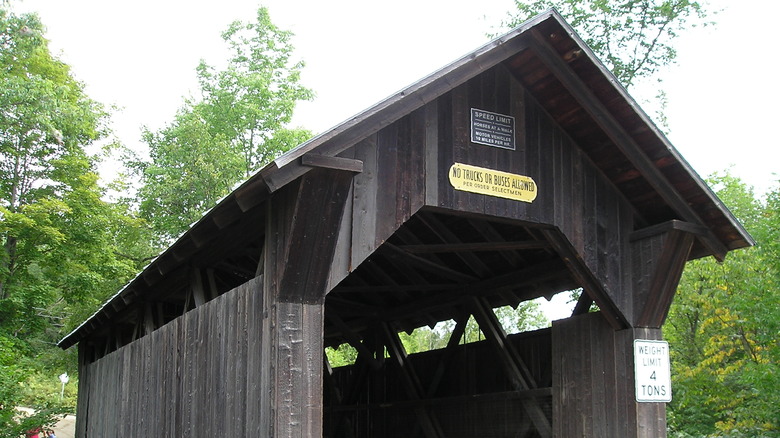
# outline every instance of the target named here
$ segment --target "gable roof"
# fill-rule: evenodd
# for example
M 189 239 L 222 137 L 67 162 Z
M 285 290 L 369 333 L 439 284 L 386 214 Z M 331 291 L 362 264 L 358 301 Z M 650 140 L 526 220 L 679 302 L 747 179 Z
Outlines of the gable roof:
M 348 168 L 354 164 L 336 156 L 358 142 L 496 65 L 503 64 L 580 147 L 636 210 L 637 229 L 676 219 L 702 226 L 706 231 L 694 247 L 691 258 L 709 255 L 722 259 L 728 251 L 753 245 L 752 238 L 612 75 L 555 10 L 549 10 L 294 149 L 270 163 L 228 195 L 85 322 L 60 341 L 61 348 L 68 348 L 102 327 L 121 311 L 142 297 L 152 295 L 166 284 L 186 281 L 188 265 L 218 263 L 230 250 L 229 236 L 239 236 L 255 228 L 263 215 L 255 209 L 273 193 L 316 167 Z

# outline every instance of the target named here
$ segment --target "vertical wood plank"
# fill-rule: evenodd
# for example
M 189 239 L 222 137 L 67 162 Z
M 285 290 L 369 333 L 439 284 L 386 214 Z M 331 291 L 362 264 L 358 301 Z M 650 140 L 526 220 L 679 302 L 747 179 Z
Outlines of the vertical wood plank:
M 94 366 L 88 363 L 87 359 L 88 353 L 87 351 L 88 347 L 87 343 L 83 342 L 78 344 L 78 364 L 79 377 L 78 392 L 79 396 L 77 400 L 77 412 L 75 429 L 78 436 L 86 436 L 87 430 L 87 422 L 89 418 L 89 403 L 91 392 L 91 388 L 94 377 L 91 372 Z
M 540 137 L 541 124 L 540 119 L 540 110 L 537 105 L 528 105 L 525 118 L 527 130 L 526 136 L 525 165 L 526 171 L 525 175 L 530 177 L 536 181 L 538 193 L 537 199 L 542 196 L 546 196 L 545 191 L 549 190 L 549 187 L 540 187 L 541 182 L 540 177 L 539 152 L 541 138 Z M 526 220 L 533 222 L 539 222 L 540 218 L 539 205 L 535 202 L 528 205 L 524 216 Z
M 346 278 L 353 269 L 352 264 L 353 231 L 354 205 L 354 183 L 350 185 L 344 212 L 341 219 L 341 224 L 338 230 L 338 237 L 334 253 L 333 260 L 328 278 L 326 289 L 331 290 L 337 286 L 339 282 Z
M 425 205 L 425 201 L 426 177 L 425 173 L 427 169 L 426 160 L 426 112 L 424 108 L 421 108 L 412 113 L 410 117 L 409 137 L 408 144 L 410 160 L 410 167 L 405 171 L 409 187 L 408 191 L 410 199 L 409 205 L 410 209 L 404 216 L 404 222 Z
M 376 233 L 376 206 L 378 186 L 377 171 L 377 152 L 376 148 L 377 142 L 375 135 L 358 143 L 355 148 L 355 158 L 363 161 L 363 172 L 353 177 L 353 217 L 352 240 L 351 269 L 355 269 L 363 261 L 376 249 L 375 237 Z
M 614 331 L 600 313 L 589 313 L 553 323 L 552 337 L 553 347 L 553 436 L 562 438 L 576 436 L 662 437 L 666 434 L 665 403 L 639 403 L 635 401 L 634 384 L 633 340 L 638 338 L 649 339 L 660 339 L 660 331 L 651 329 L 629 329 Z
M 438 98 L 438 131 L 437 135 L 438 147 L 438 155 L 437 160 L 439 164 L 441 171 L 449 171 L 451 165 L 456 162 L 456 157 L 453 148 L 453 113 L 452 109 L 453 105 L 453 94 L 451 91 Z M 452 208 L 454 203 L 454 191 L 449 182 L 448 175 L 440 173 L 438 181 L 438 203 L 436 206 Z
M 439 155 L 439 99 L 423 106 L 425 121 L 424 143 L 425 179 L 425 205 L 439 206 L 439 186 L 441 178 L 446 178 L 446 173 L 449 167 L 446 163 L 440 163 L 438 159 Z
M 322 334 L 324 325 L 324 304 L 303 304 L 303 311 L 302 346 L 303 352 L 303 371 L 306 399 L 302 401 L 304 424 L 302 431 L 302 438 L 322 436 L 323 426 L 323 397 L 322 392 L 324 347 Z
M 253 397 L 246 396 L 248 382 L 258 382 L 257 373 L 269 367 L 262 365 L 262 358 L 254 358 L 257 374 L 248 373 L 243 361 L 231 362 L 235 354 L 251 359 L 246 347 L 250 344 L 248 333 L 253 333 L 255 339 L 261 336 L 260 330 L 262 311 L 252 308 L 249 299 L 256 294 L 262 302 L 261 277 L 225 294 L 180 317 L 150 334 L 128 344 L 92 363 L 82 362 L 79 383 L 81 388 L 77 427 L 82 436 L 105 436 L 128 437 L 164 435 L 175 436 L 209 437 L 229 432 L 244 435 L 248 429 L 256 429 L 262 418 L 256 406 L 248 416 L 250 400 L 268 398 L 264 393 L 269 387 L 252 386 Z M 100 409 L 90 415 L 90 405 Z M 86 348 L 80 348 L 81 354 L 87 355 Z M 257 345 L 253 338 L 250 345 Z

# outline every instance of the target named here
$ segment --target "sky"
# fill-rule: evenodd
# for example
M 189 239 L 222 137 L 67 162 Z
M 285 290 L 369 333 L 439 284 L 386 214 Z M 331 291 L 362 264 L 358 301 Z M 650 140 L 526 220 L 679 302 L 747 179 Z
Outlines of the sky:
M 389 2 L 366 0 L 266 0 L 273 22 L 281 28 L 295 32 L 296 57 L 307 63 L 302 76 L 303 84 L 316 92 L 316 100 L 299 104 L 293 124 L 320 133 L 487 42 L 486 34 L 499 32 L 500 23 L 513 8 L 513 0 L 396 0 Z M 37 11 L 44 22 L 53 51 L 72 67 L 73 73 L 95 100 L 120 108 L 113 116 L 115 135 L 128 146 L 143 148 L 140 138 L 142 125 L 156 130 L 170 121 L 186 96 L 191 96 L 197 88 L 195 68 L 201 58 L 216 66 L 226 58 L 220 34 L 232 20 L 251 21 L 260 3 L 246 0 L 137 0 L 129 3 L 100 0 L 11 0 L 18 12 Z M 779 115 L 780 88 L 777 79 L 780 60 L 767 43 L 775 39 L 774 21 L 780 14 L 780 2 L 769 0 L 712 0 L 712 10 L 723 10 L 714 17 L 717 26 L 690 30 L 678 39 L 678 64 L 667 70 L 661 85 L 668 97 L 669 139 L 701 176 L 728 169 L 762 193 L 775 186 L 779 176 L 780 141 L 773 128 Z M 653 91 L 632 90 L 635 99 L 642 104 Z
M 487 42 L 486 34 L 499 32 L 500 23 L 514 7 L 513 0 L 397 0 L 391 1 L 357 0 L 265 0 L 273 22 L 282 29 L 293 31 L 297 57 L 306 63 L 301 82 L 316 92 L 316 100 L 298 105 L 293 123 L 318 133 L 334 126 Z M 200 59 L 219 66 L 226 54 L 220 34 L 232 20 L 252 20 L 260 3 L 247 0 L 137 0 L 130 2 L 98 0 L 10 0 L 17 12 L 35 11 L 42 17 L 53 52 L 72 67 L 72 72 L 93 99 L 118 108 L 112 119 L 117 139 L 134 148 L 142 149 L 141 128 L 159 129 L 171 120 L 185 98 L 197 90 L 195 69 Z M 701 176 L 728 169 L 762 194 L 776 186 L 780 175 L 780 138 L 774 129 L 780 115 L 780 57 L 772 51 L 780 2 L 773 0 L 711 0 L 712 10 L 723 10 L 714 17 L 715 26 L 692 29 L 677 39 L 678 64 L 666 70 L 661 87 L 668 95 L 667 113 L 670 141 Z M 631 90 L 640 105 L 656 90 Z

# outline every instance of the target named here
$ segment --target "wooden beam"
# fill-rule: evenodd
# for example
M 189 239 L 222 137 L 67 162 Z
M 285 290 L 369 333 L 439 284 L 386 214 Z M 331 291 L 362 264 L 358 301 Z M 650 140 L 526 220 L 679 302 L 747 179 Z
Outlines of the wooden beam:
M 465 331 L 469 318 L 469 314 L 464 311 L 456 320 L 456 325 L 451 333 L 443 356 L 438 363 L 432 379 L 428 384 L 428 388 L 425 392 L 425 398 L 418 400 L 424 404 L 418 406 L 423 406 L 426 404 L 434 404 L 435 399 L 433 398 L 443 377 L 451 358 L 456 351 Z M 411 436 L 416 436 L 420 428 L 420 424 L 417 423 Z M 416 401 L 401 403 L 409 403 L 410 408 Z M 383 403 L 383 407 L 388 407 L 388 403 Z
M 505 238 L 489 223 L 487 221 L 472 219 L 468 219 L 469 224 L 476 229 L 479 234 L 488 241 L 495 242 L 504 242 Z M 516 252 L 507 250 L 504 250 L 499 252 L 510 266 L 517 267 L 523 264 L 525 260 Z
M 326 156 L 311 152 L 304 154 L 301 158 L 301 164 L 305 166 L 323 168 L 346 171 L 356 173 L 361 173 L 363 170 L 363 161 L 354 159 L 332 156 Z
M 368 275 L 374 274 L 376 279 L 384 283 L 398 286 L 398 284 L 394 277 L 402 278 L 404 283 L 426 285 L 430 283 L 418 270 L 419 266 L 409 261 L 406 256 L 412 257 L 406 254 L 394 247 L 391 248 L 386 242 L 374 253 L 383 257 L 371 257 L 374 262 L 368 266 L 370 271 Z M 388 265 L 394 267 L 400 274 L 392 275 L 385 271 Z M 406 297 L 406 293 L 397 288 L 397 294 Z M 428 272 L 424 268 L 422 271 Z M 440 274 L 443 278 L 447 277 Z
M 458 285 L 440 294 L 425 297 L 414 301 L 406 305 L 387 310 L 378 316 L 385 320 L 393 320 L 420 312 L 429 312 L 435 309 L 452 306 L 455 299 L 466 297 L 496 294 L 504 288 L 514 290 L 521 289 L 535 283 L 560 276 L 562 271 L 566 271 L 565 265 L 558 260 L 546 262 L 490 279 L 465 285 Z
M 239 205 L 234 197 L 227 197 L 214 208 L 207 216 L 216 224 L 217 228 L 221 230 L 232 224 L 240 219 L 243 212 Z
M 343 398 L 340 389 L 333 378 L 333 370 L 328 358 L 327 354 L 323 354 L 324 381 L 323 385 L 326 390 L 333 394 L 337 406 L 343 404 Z
M 378 249 L 389 258 L 402 261 L 407 264 L 421 270 L 438 275 L 445 278 L 460 282 L 473 282 L 479 279 L 475 277 L 437 263 L 430 260 L 407 252 L 392 244 L 386 242 Z
M 507 339 L 506 334 L 492 309 L 483 298 L 473 298 L 472 302 L 473 314 L 482 331 L 500 357 L 508 376 L 518 390 L 536 389 L 538 386 L 524 362 Z M 545 437 L 552 437 L 552 427 L 549 419 L 535 400 L 523 399 L 522 404 L 540 436 Z
M 501 360 L 510 380 L 514 381 L 514 386 L 519 389 L 532 389 L 538 386 L 527 367 L 514 350 L 511 344 L 507 342 L 506 334 L 492 309 L 483 298 L 478 298 L 474 297 L 471 301 L 471 307 L 473 311 L 473 315 L 481 330 L 494 348 Z
M 237 203 L 242 212 L 245 212 L 258 205 L 268 198 L 269 190 L 262 178 L 258 176 L 250 179 L 233 192 Z
M 152 303 L 146 301 L 143 306 L 143 318 L 144 336 L 148 335 L 154 331 L 157 327 L 155 323 L 154 318 L 153 312 Z
M 183 304 L 183 310 L 181 315 L 183 315 L 189 311 L 189 307 L 191 302 L 192 302 L 194 293 L 193 292 L 191 288 L 185 293 L 185 300 Z
M 522 291 L 520 298 L 525 299 L 536 298 L 535 288 L 523 292 L 523 288 L 529 288 L 538 283 L 564 276 L 571 278 L 564 263 L 559 260 L 551 260 L 495 278 L 466 285 L 445 288 L 442 292 L 433 295 L 429 294 L 405 304 L 395 307 L 376 307 L 373 312 L 367 312 L 364 317 L 350 322 L 350 326 L 355 330 L 359 331 L 358 327 L 366 328 L 378 320 L 385 321 L 394 321 L 402 318 L 418 316 L 453 307 L 458 304 L 459 300 L 468 299 L 472 296 L 485 296 L 500 293 L 505 290 Z M 579 285 L 574 283 L 566 284 L 560 290 L 567 290 Z
M 217 297 L 219 293 L 216 283 L 215 272 L 213 268 L 206 268 L 206 285 L 208 286 L 207 290 L 210 298 L 208 299 L 213 299 Z M 250 275 L 247 279 L 253 278 Z
M 173 252 L 165 252 L 156 258 L 154 264 L 159 271 L 162 276 L 166 275 L 180 265 L 181 261 L 176 258 Z
M 439 362 L 433 377 L 429 383 L 427 391 L 425 393 L 426 398 L 432 398 L 436 392 L 446 370 L 451 358 L 456 351 L 459 344 L 465 332 L 469 318 L 469 314 L 465 312 L 456 319 L 456 325 L 451 333 L 443 356 Z
M 343 337 L 347 340 L 348 344 L 357 350 L 359 356 L 364 356 L 364 359 L 370 364 L 372 368 L 378 368 L 379 366 L 371 351 L 363 343 L 358 335 L 352 330 L 349 327 L 341 318 L 331 312 L 326 312 L 326 319 L 338 328 L 341 332 Z
M 224 273 L 226 273 L 232 276 L 241 278 L 245 281 L 254 278 L 257 271 L 257 268 L 252 269 L 247 266 L 242 266 L 236 263 L 232 262 L 228 260 L 222 260 L 214 267 Z M 214 269 L 209 268 L 213 276 Z
M 417 215 L 422 223 L 425 224 L 428 230 L 425 234 L 432 234 L 438 236 L 447 245 L 453 244 L 458 245 L 462 245 L 460 237 L 453 232 L 441 221 L 432 214 L 421 213 Z M 483 262 L 481 258 L 470 252 L 456 251 L 459 258 L 472 270 L 481 278 L 486 278 L 492 275 L 492 270 Z M 416 245 L 416 249 L 425 248 L 431 248 L 439 245 Z M 421 252 L 410 251 L 410 246 L 405 246 L 403 249 L 408 252 L 419 254 Z
M 394 293 L 396 294 L 412 292 L 434 292 L 449 291 L 456 287 L 460 287 L 459 285 L 447 284 L 399 285 L 395 283 L 389 284 L 366 285 L 352 286 L 339 286 L 336 290 L 341 294 L 351 294 L 358 293 L 363 295 L 368 294 Z
M 406 226 L 402 226 L 395 232 L 394 236 L 400 239 L 401 243 L 396 246 L 410 253 L 419 254 L 413 251 L 408 251 L 407 248 L 414 246 L 423 247 L 427 244 L 418 237 L 416 233 L 428 236 L 432 231 L 430 230 L 412 232 L 412 227 Z M 484 278 L 490 275 L 490 271 L 486 265 L 475 255 L 466 253 L 465 255 L 457 254 L 476 274 L 479 278 Z M 447 263 L 435 253 L 430 253 L 429 259 L 440 265 L 446 265 Z M 413 222 L 425 216 L 419 212 L 412 218 Z M 471 263 L 466 260 L 472 260 L 478 263 Z M 456 237 L 455 242 L 459 242 Z
M 542 249 L 550 248 L 550 243 L 541 241 L 508 241 L 506 242 L 484 242 L 462 243 L 433 244 L 411 245 L 400 245 L 397 247 L 409 253 L 416 254 L 447 253 L 470 252 L 477 252 L 517 250 Z
M 530 390 L 516 391 L 507 391 L 490 393 L 433 398 L 429 398 L 417 400 L 408 400 L 365 404 L 361 405 L 352 405 L 332 406 L 324 408 L 324 412 L 365 411 L 420 407 L 436 407 L 472 405 L 483 403 L 492 403 L 504 401 L 530 399 L 528 400 L 547 399 L 552 398 L 552 388 L 547 387 Z M 332 436 L 340 436 L 334 433 Z
M 408 396 L 413 400 L 423 400 L 423 391 L 421 383 L 413 367 L 409 361 L 398 334 L 386 323 L 382 323 L 382 328 L 390 355 L 394 359 L 399 368 L 399 374 Z M 413 408 L 418 420 L 419 426 L 421 427 L 426 437 L 431 438 L 443 437 L 444 434 L 436 419 L 427 408 L 421 406 Z
M 693 244 L 694 236 L 690 233 L 677 230 L 671 230 L 665 240 L 663 246 L 655 262 L 655 271 L 650 279 L 648 290 L 643 294 L 646 298 L 639 313 L 635 326 L 640 327 L 661 328 L 668 314 L 671 303 Z
M 532 29 L 530 33 L 532 37 L 532 48 L 541 58 L 554 75 L 588 113 L 624 155 L 642 174 L 647 181 L 660 196 L 679 214 L 688 222 L 703 227 L 702 220 L 694 210 L 650 159 L 643 153 L 641 148 L 633 138 L 615 119 L 609 110 L 569 67 L 554 48 L 547 41 L 537 29 Z M 719 261 L 723 260 L 728 250 L 725 246 L 714 234 L 711 230 L 705 228 L 707 233 L 700 238 L 702 242 Z
M 265 266 L 265 251 L 266 247 L 264 241 L 260 250 L 258 263 L 257 264 L 255 272 L 255 277 L 259 277 L 259 276 L 263 275 Z
M 704 226 L 678 220 L 671 220 L 635 231 L 628 237 L 631 242 L 639 240 L 656 235 L 668 233 L 673 230 L 678 230 L 698 236 L 706 235 L 707 230 Z
M 571 316 L 575 316 L 583 314 L 589 312 L 590 308 L 594 302 L 593 298 L 583 289 L 575 307 L 572 312 Z
M 603 315 L 606 316 L 609 323 L 615 330 L 619 330 L 629 327 L 628 319 L 616 306 L 607 290 L 605 285 L 600 282 L 590 270 L 565 237 L 558 230 L 543 230 L 545 236 L 559 255 L 581 287 L 587 292 L 600 308 Z
M 368 378 L 371 367 L 372 359 L 359 355 L 353 367 L 356 372 L 352 373 L 352 378 L 347 389 L 342 399 L 342 408 L 334 420 L 331 428 L 332 432 L 332 436 L 349 436 L 340 434 L 341 427 L 342 423 L 347 423 L 346 431 L 349 431 L 350 427 L 349 420 L 345 415 L 350 406 L 354 406 L 358 399 L 364 384 Z M 326 412 L 331 409 L 325 409 Z
M 191 281 L 191 288 L 194 302 L 196 308 L 204 304 L 208 301 L 208 300 L 204 286 L 201 270 L 198 268 L 193 268 L 192 272 Z
M 338 239 L 339 229 L 346 204 L 353 173 L 326 169 L 316 169 L 303 176 L 295 201 L 295 208 L 287 239 L 281 243 L 285 246 L 284 253 L 275 255 L 286 257 L 286 262 L 279 267 L 284 271 L 275 274 L 280 278 L 278 287 L 280 299 L 284 301 L 301 300 L 306 303 L 319 303 L 324 299 L 331 265 Z
M 191 255 L 198 247 L 198 246 L 192 236 L 193 233 L 188 232 L 179 239 L 179 241 L 166 251 L 171 254 L 179 262 L 183 262 L 187 260 Z

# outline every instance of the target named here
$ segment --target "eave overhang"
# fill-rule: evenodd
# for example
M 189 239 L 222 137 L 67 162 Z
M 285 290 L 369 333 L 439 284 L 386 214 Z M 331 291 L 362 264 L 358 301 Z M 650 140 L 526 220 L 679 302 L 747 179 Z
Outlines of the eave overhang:
M 487 70 L 503 64 L 583 150 L 633 206 L 636 212 L 636 228 L 640 229 L 673 220 L 684 221 L 701 230 L 690 258 L 712 255 L 722 260 L 728 251 L 754 245 L 753 239 L 601 62 L 557 12 L 551 9 L 338 125 L 290 151 L 267 165 L 222 200 L 88 319 L 59 342 L 60 348 L 68 348 L 88 337 L 133 303 L 156 290 L 154 286 L 165 278 L 185 275 L 194 258 L 217 241 L 243 227 L 247 214 L 255 211 L 272 193 L 317 167 L 352 167 L 354 163 L 339 161 L 337 156 L 360 141 Z

